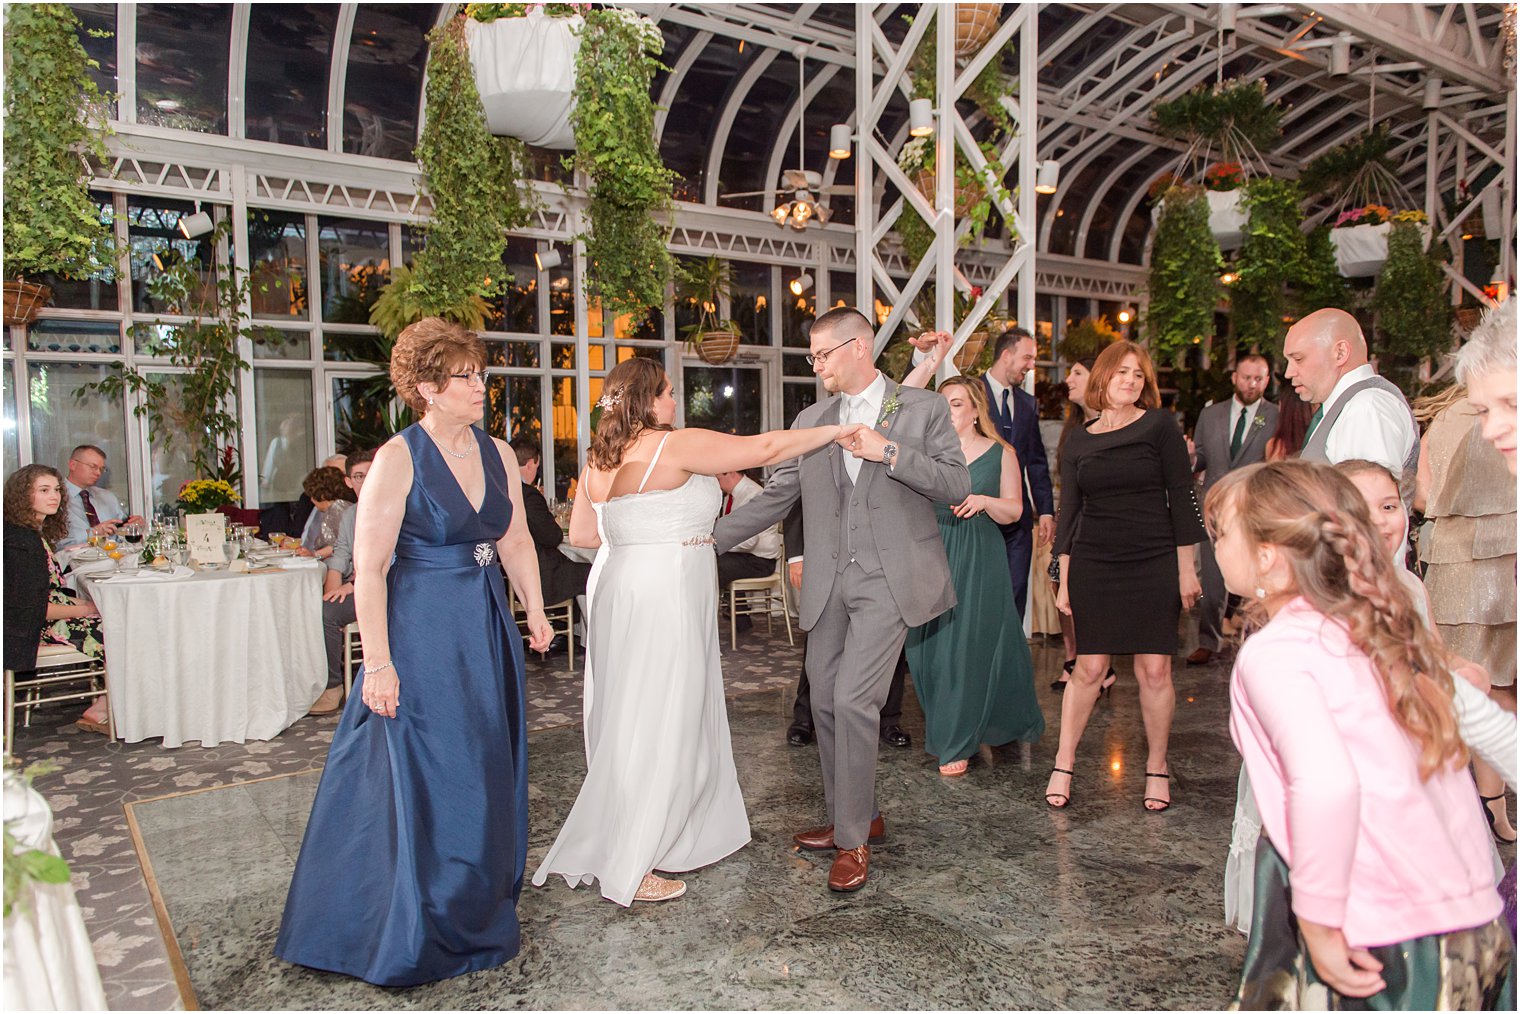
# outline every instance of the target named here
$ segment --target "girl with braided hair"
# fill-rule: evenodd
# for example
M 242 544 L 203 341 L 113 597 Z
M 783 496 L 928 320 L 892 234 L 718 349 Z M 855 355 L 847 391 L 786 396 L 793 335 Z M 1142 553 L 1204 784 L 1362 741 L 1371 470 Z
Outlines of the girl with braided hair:
M 1300 460 L 1255 465 L 1229 474 L 1211 490 L 1204 507 L 1227 588 L 1247 599 L 1247 621 L 1261 626 L 1241 649 L 1231 679 L 1231 727 L 1262 814 L 1251 929 L 1236 1005 L 1241 1008 L 1318 1008 L 1371 1005 L 1381 1009 L 1514 1009 L 1513 939 L 1504 925 L 1487 841 L 1452 703 L 1454 660 L 1421 619 L 1408 589 L 1399 581 L 1356 485 L 1330 468 Z

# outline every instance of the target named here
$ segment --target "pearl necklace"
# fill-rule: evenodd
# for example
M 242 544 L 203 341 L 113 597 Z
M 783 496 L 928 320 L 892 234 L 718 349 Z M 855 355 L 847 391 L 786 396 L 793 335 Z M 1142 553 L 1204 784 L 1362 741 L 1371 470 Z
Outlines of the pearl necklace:
M 467 459 L 474 450 L 476 446 L 475 442 L 472 440 L 468 449 L 462 452 L 457 452 L 442 444 L 436 435 L 432 434 L 431 431 L 427 431 L 435 444 L 440 450 L 454 458 L 461 460 Z

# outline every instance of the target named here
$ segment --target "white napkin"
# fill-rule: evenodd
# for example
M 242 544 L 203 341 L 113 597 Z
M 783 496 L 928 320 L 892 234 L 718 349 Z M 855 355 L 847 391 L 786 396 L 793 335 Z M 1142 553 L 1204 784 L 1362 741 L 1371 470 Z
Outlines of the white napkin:
M 324 566 L 322 561 L 314 557 L 297 557 L 280 558 L 276 565 L 283 569 L 320 568 Z

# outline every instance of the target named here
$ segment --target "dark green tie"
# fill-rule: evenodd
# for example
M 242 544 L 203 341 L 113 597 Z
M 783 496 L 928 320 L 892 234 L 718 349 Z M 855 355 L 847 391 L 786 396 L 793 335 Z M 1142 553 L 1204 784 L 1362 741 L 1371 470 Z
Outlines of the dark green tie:
M 1233 433 L 1230 446 L 1230 456 L 1232 460 L 1237 457 L 1243 444 L 1247 423 L 1248 410 L 1243 407 L 1239 414 Z
M 1305 436 L 1306 441 L 1313 432 L 1322 419 L 1324 412 L 1324 407 L 1322 403 L 1315 411 L 1311 417 Z

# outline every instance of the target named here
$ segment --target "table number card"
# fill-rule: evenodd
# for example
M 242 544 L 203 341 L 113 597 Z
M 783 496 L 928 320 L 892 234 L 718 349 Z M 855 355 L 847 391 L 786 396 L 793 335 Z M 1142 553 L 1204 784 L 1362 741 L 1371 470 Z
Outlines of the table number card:
M 188 514 L 185 519 L 187 544 L 190 549 L 192 560 L 197 563 L 226 563 L 225 550 L 227 517 L 221 513 Z

